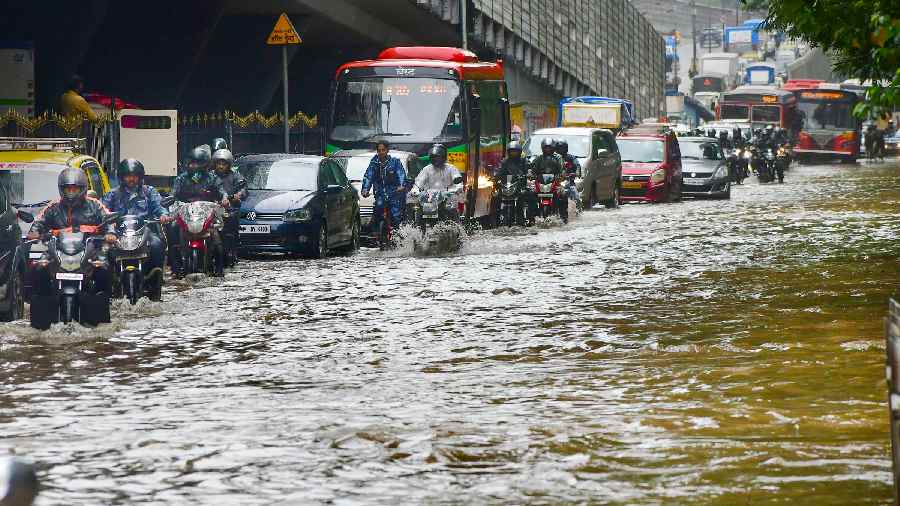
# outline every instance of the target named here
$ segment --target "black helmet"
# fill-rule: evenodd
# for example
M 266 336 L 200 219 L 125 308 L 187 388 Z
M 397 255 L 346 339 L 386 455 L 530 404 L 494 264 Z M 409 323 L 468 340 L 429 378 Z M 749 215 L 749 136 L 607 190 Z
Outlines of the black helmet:
M 80 200 L 84 200 L 88 189 L 88 181 L 82 169 L 70 167 L 66 167 L 58 176 L 58 188 L 61 199 L 69 204 L 74 203 Z M 77 187 L 77 190 L 67 191 L 70 187 Z
M 210 162 L 210 152 L 202 146 L 200 146 L 193 149 L 190 153 L 188 159 L 188 172 L 194 172 L 207 170 Z
M 221 149 L 228 149 L 227 142 L 222 138 L 215 138 L 211 145 L 211 149 L 213 152 L 217 151 Z
M 555 141 L 555 149 L 558 151 L 563 151 L 568 154 L 568 147 L 569 149 L 568 142 L 564 139 L 560 138 Z
M 224 162 L 224 163 L 230 171 L 233 164 L 234 159 L 232 154 L 230 150 L 222 148 L 214 152 L 211 158 L 211 163 L 214 170 L 220 171 L 219 162 Z
M 442 144 L 434 144 L 429 151 L 429 156 L 433 164 L 436 157 L 440 159 L 442 163 L 447 161 L 448 154 L 446 147 Z
M 507 151 L 522 151 L 522 148 L 523 149 L 521 145 L 518 141 L 512 140 L 514 141 L 509 142 L 507 146 Z
M 138 176 L 139 179 L 138 186 L 142 185 L 145 175 L 145 169 L 143 165 L 138 159 L 128 158 L 122 160 L 118 166 L 117 171 L 117 177 L 121 183 L 125 176 L 134 175 Z

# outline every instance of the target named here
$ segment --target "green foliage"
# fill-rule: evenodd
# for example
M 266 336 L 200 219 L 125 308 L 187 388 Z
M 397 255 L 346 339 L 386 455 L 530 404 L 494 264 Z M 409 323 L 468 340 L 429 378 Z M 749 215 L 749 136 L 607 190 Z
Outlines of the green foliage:
M 839 73 L 865 81 L 871 80 L 874 84 L 868 95 L 868 103 L 860 105 L 857 112 L 861 114 L 874 114 L 900 105 L 900 0 L 741 0 L 747 8 L 767 9 L 766 30 L 782 31 L 791 36 L 809 41 L 811 45 L 820 47 L 835 56 L 835 70 Z

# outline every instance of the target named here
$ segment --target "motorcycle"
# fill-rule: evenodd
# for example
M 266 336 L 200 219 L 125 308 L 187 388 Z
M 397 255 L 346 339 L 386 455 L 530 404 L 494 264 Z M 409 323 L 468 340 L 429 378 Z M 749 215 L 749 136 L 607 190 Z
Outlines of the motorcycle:
M 731 172 L 731 179 L 734 184 L 741 185 L 745 179 L 749 176 L 749 162 L 752 155 L 750 151 L 738 148 L 734 150 L 730 156 L 728 161 Z
M 421 236 L 424 243 L 414 240 L 414 250 L 422 252 L 426 252 L 438 250 L 443 251 L 451 251 L 459 249 L 462 243 L 458 227 L 450 227 L 438 234 L 428 233 L 440 223 L 459 223 L 459 215 L 451 205 L 451 200 L 458 192 L 454 189 L 449 187 L 444 190 L 437 190 L 433 189 L 421 190 L 413 194 L 417 197 L 414 212 L 414 224 L 421 232 Z M 453 179 L 453 185 L 458 186 L 463 182 L 462 177 Z
M 210 238 L 223 229 L 223 209 L 218 203 L 203 201 L 197 201 L 188 203 L 178 203 L 175 221 L 180 230 L 182 262 L 185 274 L 202 273 L 213 275 L 221 273 L 224 266 L 224 253 L 220 245 L 211 249 Z
M 495 186 L 499 195 L 498 220 L 498 225 L 510 227 L 517 225 L 523 226 L 525 222 L 526 203 L 524 193 L 526 190 L 526 179 L 522 176 L 518 176 L 507 175 L 505 181 L 501 181 Z
M 223 217 L 223 227 L 221 233 L 224 252 L 224 265 L 227 267 L 233 267 L 237 264 L 238 258 L 237 253 L 240 247 L 239 236 L 239 224 L 237 219 L 239 215 L 240 208 L 239 204 L 237 208 L 228 208 L 224 210 Z M 242 180 L 234 189 L 234 195 L 246 189 L 247 183 Z
M 548 173 L 538 175 L 535 181 L 535 189 L 538 199 L 538 209 L 540 216 L 546 219 L 554 214 L 558 214 L 565 224 L 568 220 L 568 215 L 567 202 L 565 202 L 565 190 L 562 186 L 560 176 Z
M 68 323 L 76 321 L 88 327 L 110 322 L 110 266 L 102 235 L 98 235 L 100 228 L 118 219 L 119 215 L 114 213 L 105 217 L 101 226 L 83 226 L 70 230 L 56 230 L 46 238 L 26 242 L 31 248 L 29 256 L 29 266 L 34 284 L 30 302 L 31 306 L 30 325 L 36 329 L 47 330 L 51 324 L 59 322 Z
M 149 243 L 152 232 L 150 227 L 160 222 L 156 220 L 145 220 L 133 215 L 126 215 L 117 223 L 117 241 L 115 251 L 115 278 L 117 285 L 114 290 L 115 296 L 124 296 L 133 306 L 145 293 L 151 301 L 161 301 L 161 293 L 164 282 L 163 271 L 160 267 L 155 267 L 144 275 L 144 264 L 150 260 L 150 254 Z
M 760 183 L 768 183 L 774 181 L 776 165 L 775 154 L 771 148 L 767 148 L 760 160 L 760 163 L 758 171 L 758 179 Z

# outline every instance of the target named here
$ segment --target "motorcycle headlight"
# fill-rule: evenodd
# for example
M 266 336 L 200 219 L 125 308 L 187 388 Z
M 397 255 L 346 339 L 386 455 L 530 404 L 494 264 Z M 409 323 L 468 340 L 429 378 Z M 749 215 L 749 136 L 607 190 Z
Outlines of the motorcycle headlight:
M 80 269 L 82 265 L 84 257 L 84 251 L 71 255 L 67 255 L 59 252 L 60 269 L 64 271 L 75 271 Z
M 141 245 L 142 235 L 134 234 L 129 235 L 124 235 L 119 237 L 117 243 L 118 249 L 126 251 L 132 251 L 138 249 Z
M 307 209 L 298 209 L 294 210 L 290 210 L 286 212 L 283 217 L 283 221 L 288 223 L 305 222 L 311 220 L 311 212 Z
M 658 184 L 664 182 L 666 178 L 666 174 L 665 169 L 661 168 L 656 170 L 651 174 L 650 181 L 655 184 Z

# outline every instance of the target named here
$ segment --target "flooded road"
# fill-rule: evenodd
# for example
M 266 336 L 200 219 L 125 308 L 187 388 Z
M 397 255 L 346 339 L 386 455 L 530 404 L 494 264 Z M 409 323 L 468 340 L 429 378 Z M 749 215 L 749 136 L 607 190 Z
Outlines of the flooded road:
M 900 281 L 900 166 L 794 166 L 785 185 L 735 187 L 732 200 L 629 206 L 586 213 L 570 224 L 533 231 L 490 231 L 471 238 L 457 255 L 433 259 L 371 250 L 323 261 L 247 260 L 223 280 L 168 286 L 164 303 L 114 310 L 118 323 L 95 329 L 58 328 L 44 336 L 21 323 L 0 325 L 0 455 L 12 451 L 38 461 L 44 489 L 37 504 L 501 504 L 518 503 L 687 504 L 883 504 L 889 501 L 891 481 L 882 334 L 886 300 Z

